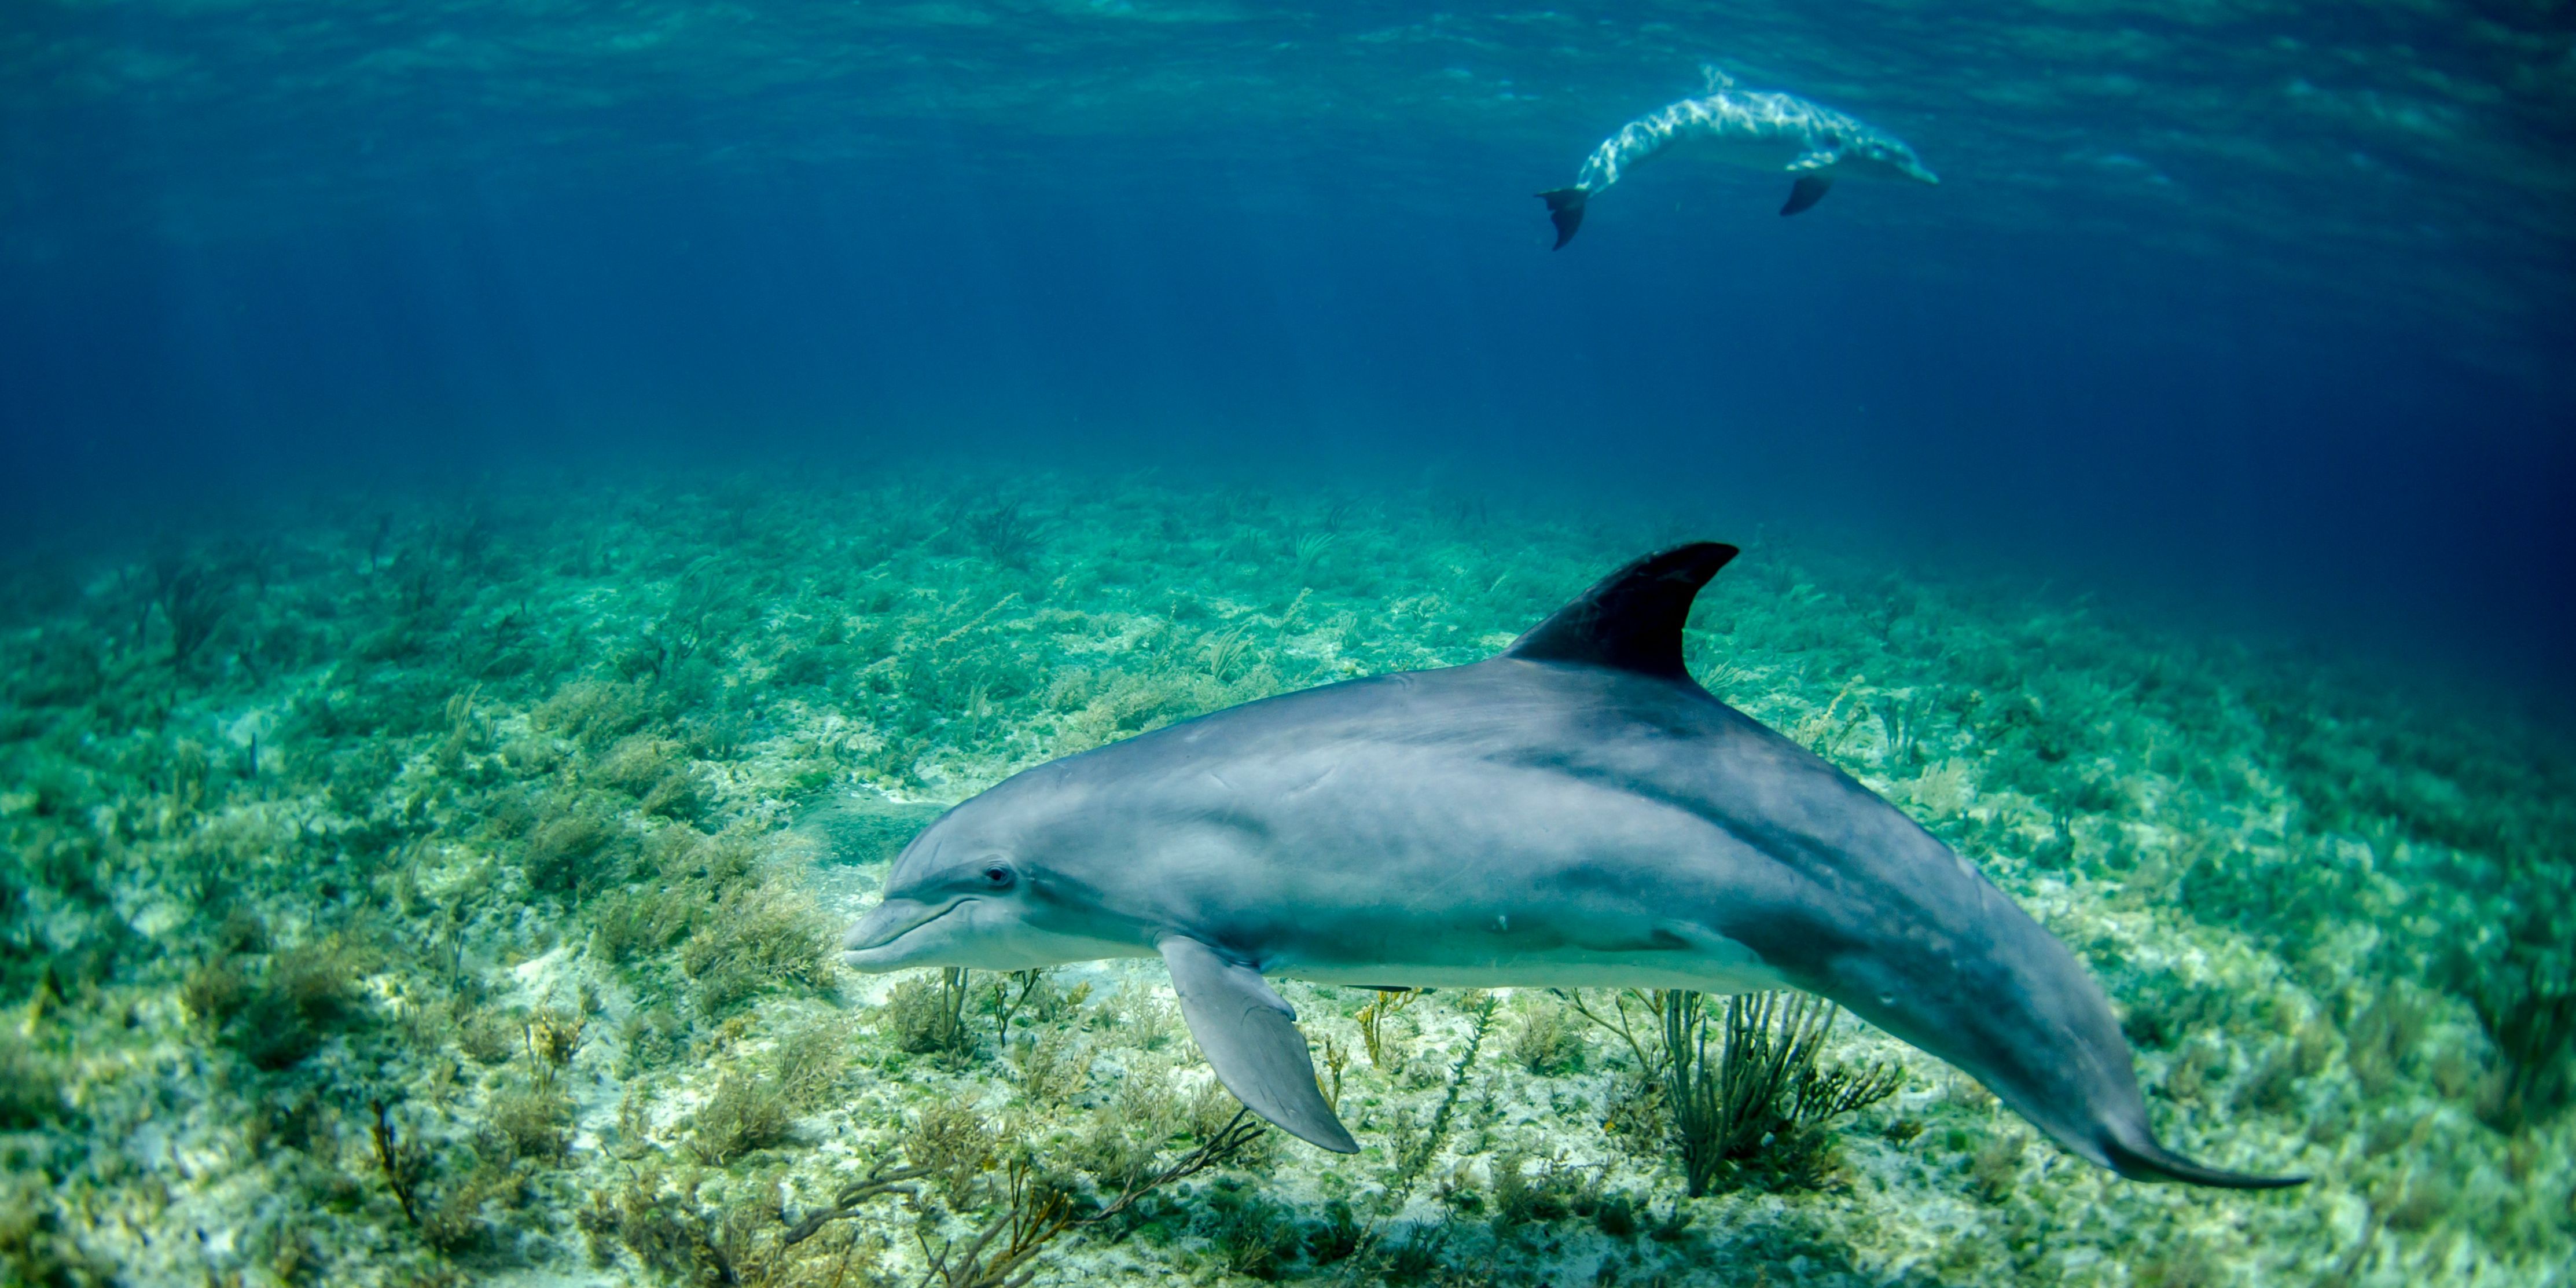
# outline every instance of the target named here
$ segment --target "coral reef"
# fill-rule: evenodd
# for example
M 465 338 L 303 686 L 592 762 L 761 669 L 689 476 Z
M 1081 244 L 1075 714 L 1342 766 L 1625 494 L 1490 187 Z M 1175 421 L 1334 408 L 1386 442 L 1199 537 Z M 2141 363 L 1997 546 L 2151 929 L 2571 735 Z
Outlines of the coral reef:
M 2062 1155 L 1948 1068 L 1809 1001 L 1596 992 L 1389 993 L 1282 983 L 1316 1041 L 1319 1075 L 1363 1152 L 1329 1157 L 1248 1121 L 1198 1060 L 1154 962 L 860 978 L 837 968 L 831 937 L 872 900 L 891 854 L 938 809 L 1023 767 L 1238 701 L 1343 677 L 1480 658 L 1606 567 L 1652 544 L 1725 526 L 1565 512 L 1505 526 L 1492 502 L 1135 479 L 740 478 L 348 502 L 200 527 L 9 580 L 77 588 L 0 609 L 0 1278 L 42 1284 L 1014 1284 L 1075 1279 L 1379 1283 L 2564 1284 L 2576 1255 L 2576 1087 L 2571 1078 L 2576 760 L 2550 730 L 2309 655 L 2209 642 L 2001 581 L 1907 573 L 1766 539 L 1707 591 L 1687 638 L 1692 669 L 1725 697 L 1836 761 L 1976 859 L 2091 965 L 2117 1002 L 2167 1139 L 2214 1164 L 2314 1173 L 2297 1191 L 2229 1196 L 2126 1183 Z

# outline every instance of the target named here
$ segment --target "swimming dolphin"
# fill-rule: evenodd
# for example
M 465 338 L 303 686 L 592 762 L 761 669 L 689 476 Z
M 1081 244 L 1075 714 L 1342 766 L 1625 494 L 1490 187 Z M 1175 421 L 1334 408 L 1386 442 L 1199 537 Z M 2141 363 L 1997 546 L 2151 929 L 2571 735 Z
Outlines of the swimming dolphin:
M 1588 198 L 1619 180 L 1624 171 L 1688 139 L 1706 139 L 1710 146 L 1699 149 L 1732 164 L 1794 175 L 1791 193 L 1780 212 L 1784 216 L 1797 214 L 1820 202 L 1836 178 L 1849 175 L 1940 183 L 1905 142 L 1849 115 L 1786 93 L 1739 91 L 1724 85 L 1706 96 L 1678 101 L 1632 121 L 1594 148 L 1573 186 L 1541 192 L 1558 235 L 1553 248 L 1562 249 L 1580 227 Z
M 935 965 L 1014 970 L 1111 957 L 1163 957 L 1190 1030 L 1223 1084 L 1255 1112 L 1300 1138 L 1337 1152 L 1357 1147 L 1318 1090 L 1306 1043 L 1265 974 L 1352 985 L 1662 987 L 1725 993 L 1790 986 L 1823 996 L 1970 1073 L 2072 1152 L 2130 1177 L 2249 1189 L 2296 1182 L 2210 1170 L 2164 1149 L 2152 1135 L 2126 1043 L 2103 994 L 2069 952 L 1967 862 L 1850 776 L 1710 695 L 1685 672 L 1681 631 L 1694 595 L 1738 550 L 1702 542 L 1644 557 L 1615 572 L 1492 658 L 1471 665 L 1361 679 L 1248 703 L 1027 770 L 949 811 L 911 842 L 888 871 L 884 900 L 848 934 L 846 963 L 862 972 Z

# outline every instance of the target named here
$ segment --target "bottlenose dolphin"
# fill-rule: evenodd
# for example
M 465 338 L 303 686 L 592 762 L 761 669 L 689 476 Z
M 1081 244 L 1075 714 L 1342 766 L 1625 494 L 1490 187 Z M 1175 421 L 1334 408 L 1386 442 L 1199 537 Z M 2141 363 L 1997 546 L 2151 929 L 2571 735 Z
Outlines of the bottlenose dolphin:
M 1557 233 L 1556 250 L 1569 243 L 1582 222 L 1588 198 L 1619 180 L 1624 171 L 1687 140 L 1707 140 L 1699 150 L 1731 164 L 1794 175 L 1791 193 L 1780 212 L 1784 216 L 1797 214 L 1820 202 L 1836 178 L 1849 175 L 1940 183 L 1905 142 L 1853 117 L 1787 93 L 1739 91 L 1722 82 L 1707 96 L 1678 101 L 1635 119 L 1598 145 L 1586 160 L 1575 185 L 1536 194 L 1545 201 Z
M 911 842 L 888 871 L 884 900 L 849 933 L 846 963 L 862 972 L 937 965 L 1011 971 L 1109 957 L 1163 956 L 1188 1026 L 1222 1083 L 1257 1114 L 1326 1150 L 1357 1149 L 1318 1089 L 1306 1043 L 1265 974 L 1352 985 L 1666 987 L 1725 993 L 1790 986 L 1823 996 L 1971 1074 L 2072 1152 L 2130 1177 L 2252 1189 L 2295 1182 L 2206 1169 L 2163 1148 L 2152 1134 L 2126 1042 L 2102 993 L 2069 952 L 1966 861 L 1848 775 L 1709 694 L 1684 669 L 1681 631 L 1694 596 L 1737 548 L 1697 542 L 1627 564 L 1490 659 L 1468 665 L 1355 680 L 1244 704 L 1024 771 L 949 811 Z

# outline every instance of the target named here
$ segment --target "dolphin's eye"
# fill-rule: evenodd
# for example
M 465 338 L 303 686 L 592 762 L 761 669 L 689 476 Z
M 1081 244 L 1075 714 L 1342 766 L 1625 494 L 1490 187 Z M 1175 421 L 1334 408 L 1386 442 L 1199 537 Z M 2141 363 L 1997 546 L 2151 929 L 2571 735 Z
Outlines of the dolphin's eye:
M 1009 887 L 1015 880 L 1015 874 L 1008 865 L 1000 862 L 990 862 L 983 868 L 980 875 L 985 885 L 993 889 L 1001 889 Z

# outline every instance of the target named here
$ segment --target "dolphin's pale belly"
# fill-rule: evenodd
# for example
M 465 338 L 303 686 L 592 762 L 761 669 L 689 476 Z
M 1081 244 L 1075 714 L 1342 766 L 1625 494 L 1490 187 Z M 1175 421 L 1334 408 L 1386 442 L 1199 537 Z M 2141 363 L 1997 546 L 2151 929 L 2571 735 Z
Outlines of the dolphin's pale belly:
M 1732 968 L 1715 961 L 1584 961 L 1527 958 L 1483 964 L 1403 964 L 1369 965 L 1281 962 L 1266 973 L 1321 983 L 1351 986 L 1483 988 L 1509 987 L 1552 988 L 1679 988 L 1711 993 L 1735 993 L 1787 987 L 1786 982 L 1757 963 Z
M 1377 918 L 1381 933 L 1363 936 L 1291 937 L 1261 962 L 1265 973 L 1341 985 L 1428 987 L 1686 988 L 1704 992 L 1727 993 L 1784 987 L 1786 982 L 1747 947 L 1686 918 L 1650 919 L 1640 907 L 1608 913 L 1580 931 L 1533 916 L 1516 923 L 1509 913 L 1495 913 L 1469 924 L 1454 912 L 1407 922 L 1398 917 Z

